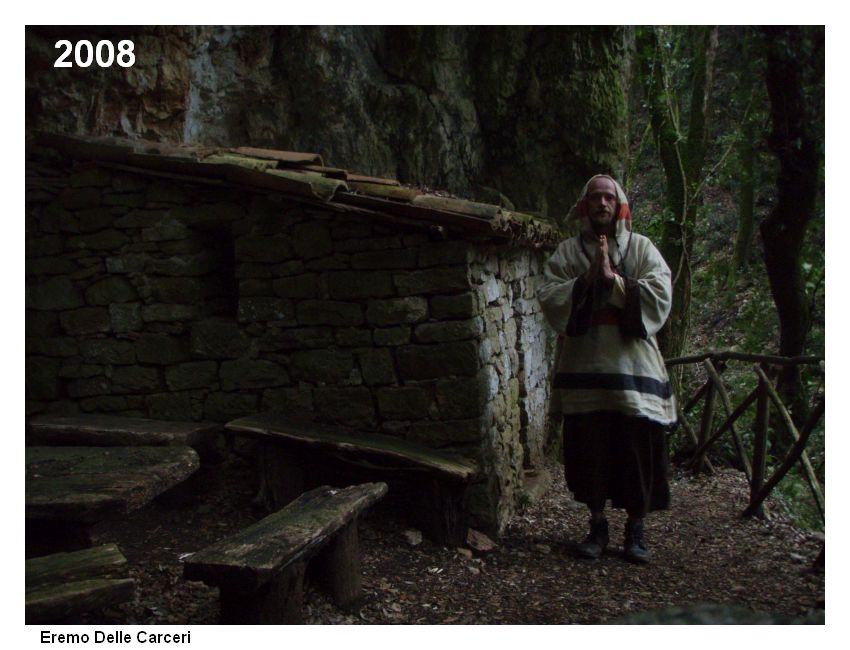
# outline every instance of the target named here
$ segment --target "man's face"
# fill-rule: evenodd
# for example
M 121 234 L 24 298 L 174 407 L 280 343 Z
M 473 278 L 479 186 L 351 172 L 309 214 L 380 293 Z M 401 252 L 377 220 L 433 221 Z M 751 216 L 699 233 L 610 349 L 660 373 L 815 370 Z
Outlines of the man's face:
M 596 230 L 607 229 L 613 221 L 617 212 L 618 206 L 616 188 L 612 180 L 605 178 L 596 178 L 589 185 L 586 196 L 589 220 Z

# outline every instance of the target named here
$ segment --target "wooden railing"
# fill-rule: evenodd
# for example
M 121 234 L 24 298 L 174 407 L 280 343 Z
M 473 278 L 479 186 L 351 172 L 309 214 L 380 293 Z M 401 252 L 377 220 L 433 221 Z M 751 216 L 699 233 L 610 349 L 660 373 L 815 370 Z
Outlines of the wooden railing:
M 806 446 L 815 427 L 824 415 L 825 397 L 819 389 L 815 404 L 802 428 L 797 429 L 786 407 L 777 393 L 772 378 L 781 367 L 793 365 L 820 365 L 824 357 L 784 357 L 731 352 L 711 352 L 699 355 L 675 358 L 667 361 L 668 366 L 700 363 L 709 378 L 684 405 L 677 403 L 679 423 L 695 448 L 689 464 L 693 470 L 715 472 L 706 453 L 727 431 L 732 439 L 736 454 L 750 484 L 750 501 L 743 514 L 747 516 L 766 514 L 764 501 L 773 489 L 796 463 L 800 464 L 822 520 L 825 520 L 825 503 L 823 491 L 806 452 Z M 759 383 L 734 410 L 721 377 L 728 361 L 744 361 L 755 362 L 753 368 Z M 780 420 L 794 442 L 770 477 L 765 480 L 765 474 L 769 435 L 771 405 L 775 408 Z M 754 403 L 756 410 L 752 452 L 749 456 L 743 440 L 734 424 Z M 703 404 L 699 430 L 695 431 L 686 415 L 702 400 Z M 726 417 L 718 428 L 713 427 L 718 398 Z

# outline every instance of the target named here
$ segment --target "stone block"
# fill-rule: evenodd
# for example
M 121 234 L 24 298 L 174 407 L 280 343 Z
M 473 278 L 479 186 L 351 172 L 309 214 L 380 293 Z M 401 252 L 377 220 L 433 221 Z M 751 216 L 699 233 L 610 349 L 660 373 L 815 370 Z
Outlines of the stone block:
M 27 337 L 54 337 L 63 334 L 58 315 L 54 312 L 50 311 L 38 311 L 31 309 L 26 309 L 25 314 L 25 332 Z
M 236 202 L 226 202 L 214 203 L 196 204 L 176 206 L 169 211 L 171 215 L 190 226 L 202 224 L 225 224 L 242 219 L 246 213 L 244 207 Z
M 368 329 L 352 328 L 341 328 L 336 331 L 335 338 L 336 344 L 343 347 L 363 347 L 372 345 L 372 330 Z
M 424 386 L 395 386 L 376 389 L 376 393 L 379 413 L 384 420 L 411 420 L 428 418 L 432 398 L 430 390 Z
M 329 383 L 334 384 L 349 381 L 356 372 L 354 356 L 350 351 L 334 350 L 311 350 L 295 352 L 291 357 L 290 370 L 293 380 L 300 381 Z
M 271 296 L 274 292 L 272 279 L 245 279 L 239 281 L 239 296 L 243 297 L 264 296 Z M 284 297 L 292 297 L 290 296 L 281 296 Z
M 146 210 L 132 210 L 121 216 L 114 219 L 113 224 L 114 228 L 153 228 L 166 216 L 163 210 Z
M 63 378 L 72 379 L 88 378 L 106 374 L 106 367 L 102 365 L 89 364 L 81 363 L 77 361 L 66 360 L 58 371 L 58 375 Z
M 397 346 L 406 344 L 411 341 L 411 328 L 403 326 L 389 328 L 375 329 L 373 336 L 375 345 L 382 346 Z
M 336 220 L 331 231 L 331 237 L 335 240 L 343 240 L 368 238 L 372 233 L 372 226 L 367 220 L 347 221 Z
M 239 279 L 272 278 L 276 275 L 273 266 L 267 264 L 251 263 L 236 263 L 235 276 Z
M 449 445 L 478 442 L 485 436 L 480 418 L 471 419 L 412 422 L 406 437 L 411 440 L 432 447 L 441 447 Z
M 350 261 L 347 255 L 337 253 L 330 257 L 315 258 L 304 263 L 304 269 L 308 271 L 320 271 L 318 272 L 331 271 L 346 270 L 350 269 Z
M 63 397 L 62 383 L 57 373 L 61 363 L 60 360 L 46 357 L 30 356 L 26 358 L 25 371 L 25 398 L 35 400 L 42 399 L 51 400 Z
M 464 266 L 453 266 L 449 267 L 440 267 L 404 273 L 395 273 L 393 277 L 396 288 L 400 296 L 415 295 L 424 295 L 454 293 L 468 291 L 470 287 L 469 270 Z
M 64 239 L 59 235 L 49 235 L 40 237 L 29 237 L 26 239 L 25 258 L 54 256 L 62 253 L 65 245 Z
M 111 256 L 106 258 L 105 263 L 107 271 L 112 274 L 121 274 L 142 272 L 148 259 L 150 259 L 147 255 L 139 254 L 127 254 L 119 256 Z
M 219 373 L 222 387 L 226 391 L 280 386 L 289 384 L 289 378 L 284 368 L 277 364 L 267 360 L 245 359 L 222 362 Z
M 110 384 L 106 377 L 100 376 L 96 377 L 78 379 L 67 382 L 66 389 L 69 397 L 76 398 L 106 395 L 110 393 Z
M 336 301 L 306 300 L 298 303 L 296 310 L 298 324 L 303 325 L 360 326 L 364 321 L 362 306 L 355 303 Z
M 203 419 L 219 422 L 226 422 L 233 419 L 256 413 L 259 396 L 254 393 L 238 393 L 212 392 L 207 395 L 204 401 Z
M 348 271 L 340 273 L 325 273 L 325 279 L 329 296 L 333 299 L 347 299 L 378 298 L 392 296 L 396 293 L 393 287 L 391 275 L 385 272 L 373 272 L 361 271 L 357 272 Z
M 312 273 L 295 275 L 274 280 L 273 285 L 274 294 L 280 297 L 287 298 L 316 298 L 320 297 L 317 280 L 319 275 Z
M 288 415 L 304 415 L 311 414 L 314 408 L 313 404 L 312 389 L 303 387 L 295 387 L 291 388 L 274 388 L 263 391 L 262 398 L 262 409 L 265 411 L 280 412 Z
M 444 378 L 451 375 L 466 376 L 474 376 L 479 370 L 478 349 L 476 342 L 469 341 L 424 345 L 408 345 L 397 348 L 396 355 L 401 381 Z
M 345 239 L 334 242 L 334 252 L 339 253 L 373 251 L 381 251 L 402 248 L 402 243 L 400 238 L 396 236 L 388 237 L 374 237 L 366 239 Z
M 414 328 L 414 340 L 421 343 L 430 343 L 472 339 L 476 339 L 483 333 L 483 322 L 481 318 L 475 318 L 467 320 L 434 322 L 422 323 Z
M 111 318 L 108 309 L 104 308 L 83 308 L 77 310 L 62 312 L 59 317 L 62 328 L 68 335 L 76 336 L 110 332 L 111 327 Z
M 26 355 L 39 355 L 51 357 L 69 357 L 77 355 L 80 351 L 76 340 L 70 337 L 53 338 L 31 337 L 27 336 L 25 345 Z
M 354 427 L 374 428 L 377 420 L 370 390 L 364 387 L 322 387 L 314 389 L 313 396 L 315 411 L 321 419 Z
M 140 208 L 146 205 L 146 198 L 145 193 L 141 192 L 123 193 L 109 192 L 107 191 L 103 193 L 102 200 L 103 205 L 110 206 L 118 206 L 128 208 Z
M 173 204 L 182 205 L 191 202 L 192 198 L 190 193 L 186 188 L 174 183 L 155 182 L 150 185 L 147 194 L 147 201 L 150 203 L 161 203 L 165 204 L 169 203 Z
M 309 259 L 327 256 L 333 252 L 333 243 L 330 236 L 330 231 L 327 225 L 323 223 L 313 221 L 295 225 L 292 232 L 293 249 L 301 259 Z
M 240 329 L 236 323 L 220 320 L 206 320 L 194 323 L 191 327 L 191 340 L 190 349 L 193 355 L 203 358 L 237 358 L 247 353 L 250 348 L 251 341 Z
M 470 244 L 464 241 L 456 240 L 455 241 L 437 242 L 429 242 L 421 247 L 419 253 L 419 267 L 427 267 L 453 265 L 464 265 L 469 264 L 472 260 L 472 250 Z
M 121 231 L 113 229 L 108 229 L 102 231 L 75 236 L 68 239 L 67 246 L 69 250 L 90 250 L 101 251 L 114 250 L 122 247 L 130 242 L 130 238 Z
M 153 277 L 148 280 L 151 294 L 156 301 L 164 303 L 180 303 L 184 304 L 198 302 L 206 293 L 204 284 L 201 280 L 193 278 Z
M 170 336 L 166 334 L 141 334 L 136 341 L 136 355 L 139 362 L 144 363 L 163 365 L 169 365 L 182 362 L 189 358 L 189 346 L 186 339 Z
M 260 340 L 260 350 L 268 352 L 283 350 L 319 348 L 326 348 L 332 346 L 335 341 L 333 328 L 327 327 L 304 327 L 279 330 L 273 329 L 265 333 Z
M 149 258 L 145 265 L 145 272 L 162 275 L 181 276 L 201 276 L 212 272 L 218 267 L 219 261 L 211 251 L 203 251 L 198 253 L 175 256 L 164 259 Z
M 75 272 L 78 268 L 76 264 L 71 260 L 62 257 L 50 256 L 52 257 L 34 258 L 25 259 L 25 273 L 27 277 L 49 275 L 66 275 Z
M 76 232 L 82 233 L 100 231 L 104 230 L 114 225 L 115 217 L 109 207 L 100 207 L 76 211 Z
M 131 408 L 128 403 L 128 398 L 124 396 L 112 396 L 104 395 L 80 400 L 79 404 L 81 411 L 89 413 L 106 413 L 126 410 Z
M 395 383 L 396 379 L 393 356 L 388 348 L 381 348 L 371 349 L 357 350 L 357 357 L 360 365 L 361 375 L 365 384 L 370 385 L 383 385 Z
M 435 397 L 440 419 L 444 420 L 478 418 L 482 415 L 487 401 L 487 386 L 481 376 L 472 378 L 463 378 L 441 379 L 436 382 Z
M 26 286 L 25 297 L 26 308 L 40 310 L 62 310 L 73 309 L 84 305 L 82 297 L 69 279 L 65 277 L 55 277 L 39 283 Z
M 120 341 L 113 339 L 89 339 L 80 342 L 80 352 L 85 362 L 92 363 L 119 364 L 132 364 L 136 362 L 135 347 L 133 343 L 126 341 Z
M 266 237 L 244 236 L 236 239 L 235 248 L 236 261 L 241 262 L 279 263 L 294 257 L 292 245 L 289 240 L 279 237 Z M 297 255 L 300 256 L 300 250 Z
M 90 167 L 88 168 L 75 170 L 68 178 L 68 185 L 73 188 L 90 187 L 106 187 L 111 185 L 113 174 L 107 170 L 101 167 Z
M 439 319 L 470 318 L 479 314 L 478 298 L 476 293 L 470 292 L 460 294 L 447 296 L 433 296 L 430 301 L 431 314 L 433 318 Z
M 85 294 L 86 300 L 88 304 L 96 306 L 110 305 L 112 303 L 120 303 L 131 302 L 138 299 L 137 293 L 133 286 L 123 277 L 109 277 L 92 284 L 86 289 Z
M 165 373 L 166 384 L 170 390 L 176 391 L 200 388 L 216 388 L 218 383 L 218 364 L 214 361 L 198 361 L 178 364 L 166 368 Z
M 289 261 L 279 264 L 272 265 L 271 267 L 267 267 L 270 271 L 270 277 L 279 278 L 302 274 L 305 269 L 305 265 L 303 261 L 299 260 L 289 260 Z
M 159 393 L 145 396 L 149 417 L 156 419 L 183 421 L 196 421 L 203 418 L 203 400 L 201 395 L 190 392 L 182 392 L 180 393 Z
M 147 393 L 160 389 L 159 373 L 156 368 L 141 366 L 121 366 L 113 370 L 112 377 L 112 392 L 117 394 L 128 393 Z
M 112 330 L 116 332 L 128 332 L 141 330 L 143 326 L 143 322 L 141 313 L 142 309 L 141 303 L 126 303 L 122 304 L 112 304 L 108 307 Z
M 95 207 L 101 205 L 102 193 L 98 187 L 66 187 L 59 195 L 60 202 L 65 209 L 72 210 L 76 210 L 84 208 Z
M 144 322 L 178 322 L 191 320 L 197 316 L 198 308 L 193 305 L 176 304 L 156 303 L 158 304 L 144 305 L 141 309 L 141 317 Z
M 115 174 L 112 179 L 112 188 L 117 192 L 123 193 L 130 192 L 139 192 L 147 189 L 149 184 L 149 180 L 134 174 Z
M 191 230 L 183 223 L 174 219 L 164 219 L 152 227 L 142 229 L 141 234 L 141 238 L 143 242 L 155 242 L 187 239 L 191 237 Z
M 428 318 L 428 304 L 426 298 L 418 296 L 381 300 L 370 300 L 367 306 L 366 317 L 368 323 L 380 326 L 415 323 L 423 321 Z
M 370 251 L 352 254 L 351 257 L 351 266 L 355 269 L 413 269 L 417 267 L 418 250 L 414 248 L 402 248 L 382 251 Z
M 294 308 L 291 300 L 259 296 L 241 298 L 238 302 L 238 320 L 243 323 L 269 321 L 283 321 L 296 325 Z

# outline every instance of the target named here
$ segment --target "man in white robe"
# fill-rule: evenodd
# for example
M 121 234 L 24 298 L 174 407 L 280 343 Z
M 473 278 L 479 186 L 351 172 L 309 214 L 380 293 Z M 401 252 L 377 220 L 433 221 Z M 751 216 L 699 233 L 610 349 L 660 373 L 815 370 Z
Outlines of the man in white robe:
M 672 293 L 670 269 L 649 239 L 631 231 L 631 213 L 623 190 L 611 176 L 597 175 L 589 180 L 569 216 L 580 223 L 581 234 L 563 241 L 546 264 L 546 281 L 537 294 L 548 321 L 563 338 L 554 381 L 564 419 L 564 453 L 567 484 L 577 500 L 586 504 L 591 512 L 590 533 L 575 549 L 578 556 L 593 559 L 600 557 L 610 541 L 604 507 L 609 498 L 613 507 L 626 509 L 628 516 L 624 537 L 624 557 L 633 562 L 648 562 L 649 554 L 644 537 L 644 518 L 650 511 L 668 508 L 666 429 L 676 421 L 675 403 L 666 369 L 655 336 L 669 316 Z

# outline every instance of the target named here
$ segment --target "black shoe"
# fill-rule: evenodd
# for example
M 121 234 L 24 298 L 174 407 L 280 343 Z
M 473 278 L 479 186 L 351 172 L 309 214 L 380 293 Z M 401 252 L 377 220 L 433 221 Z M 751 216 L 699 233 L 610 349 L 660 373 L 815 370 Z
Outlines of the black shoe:
M 597 559 L 601 556 L 608 544 L 609 540 L 609 530 L 607 520 L 603 519 L 595 523 L 591 519 L 590 526 L 590 532 L 582 542 L 575 545 L 574 550 L 575 554 L 579 557 L 587 559 Z
M 625 531 L 623 547 L 624 551 L 624 556 L 626 560 L 637 563 L 649 563 L 650 555 L 643 536 L 643 520 L 639 520 L 633 523 L 627 521 Z

